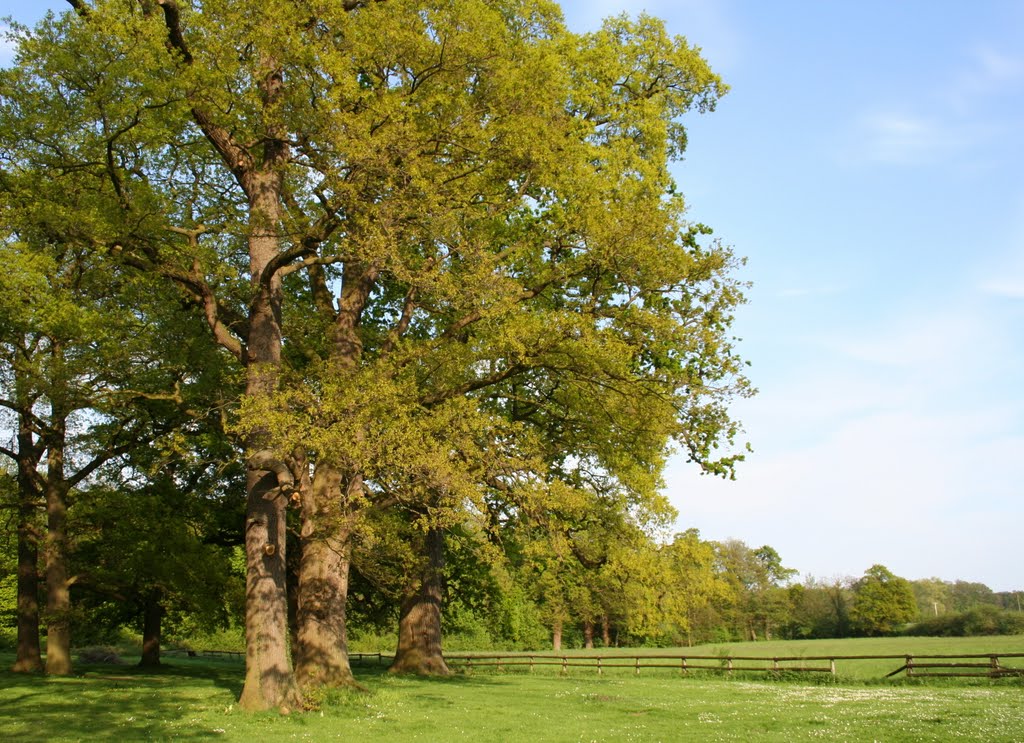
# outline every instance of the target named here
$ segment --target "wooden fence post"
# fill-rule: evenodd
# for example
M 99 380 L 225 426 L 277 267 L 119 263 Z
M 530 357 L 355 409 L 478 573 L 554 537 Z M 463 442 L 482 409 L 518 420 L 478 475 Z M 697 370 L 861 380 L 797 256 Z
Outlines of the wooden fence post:
M 913 676 L 914 671 L 913 662 L 913 655 L 906 655 L 906 674 L 908 677 Z
M 599 656 L 597 659 L 597 668 L 599 676 L 603 675 L 602 664 L 602 658 Z
M 635 675 L 639 675 L 640 671 L 640 658 L 638 655 L 635 659 Z
M 835 679 L 836 675 L 836 663 L 834 658 L 830 658 L 830 670 L 831 674 Z
M 563 655 L 562 660 L 562 672 L 563 674 L 567 674 L 567 657 Z

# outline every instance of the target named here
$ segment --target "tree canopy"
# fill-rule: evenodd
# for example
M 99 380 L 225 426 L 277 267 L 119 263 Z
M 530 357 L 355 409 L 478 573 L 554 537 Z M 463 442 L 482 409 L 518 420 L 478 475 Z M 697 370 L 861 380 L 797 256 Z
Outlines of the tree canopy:
M 302 688 L 349 683 L 346 616 L 350 569 L 356 548 L 389 527 L 441 534 L 474 523 L 496 543 L 516 524 L 529 524 L 566 541 L 595 609 L 642 568 L 628 545 L 647 514 L 666 513 L 659 475 L 673 446 L 708 473 L 729 476 L 742 455 L 728 404 L 751 391 L 729 332 L 733 310 L 744 301 L 737 260 L 702 224 L 690 221 L 668 166 L 688 144 L 681 116 L 712 110 L 726 87 L 696 49 L 649 16 L 611 18 L 593 34 L 570 33 L 553 3 L 534 0 L 340 3 L 282 0 L 256 5 L 229 0 L 94 1 L 19 32 L 16 65 L 1 72 L 0 147 L 5 245 L 17 265 L 42 264 L 40 282 L 81 265 L 85 283 L 119 282 L 101 301 L 113 318 L 93 332 L 138 324 L 168 329 L 157 335 L 136 334 L 103 357 L 119 399 L 168 401 L 154 429 L 131 440 L 137 446 L 161 436 L 197 436 L 184 390 L 217 368 L 222 390 L 220 437 L 247 464 L 245 520 L 247 676 L 241 704 L 252 709 L 299 706 Z M 130 468 L 129 445 L 105 442 L 105 398 L 89 400 L 88 441 L 110 461 Z M 289 650 L 288 521 L 297 522 L 299 559 L 294 571 L 294 675 Z M 24 441 L 37 463 L 58 449 L 37 430 Z M 30 415 L 62 398 L 51 387 L 15 409 Z M 204 335 L 207 348 L 180 361 L 169 347 Z M 586 572 L 587 560 L 608 563 L 597 576 Z M 594 514 L 610 514 L 609 526 L 597 529 Z M 133 411 L 117 431 L 143 420 Z M 133 344 L 150 344 L 122 363 Z

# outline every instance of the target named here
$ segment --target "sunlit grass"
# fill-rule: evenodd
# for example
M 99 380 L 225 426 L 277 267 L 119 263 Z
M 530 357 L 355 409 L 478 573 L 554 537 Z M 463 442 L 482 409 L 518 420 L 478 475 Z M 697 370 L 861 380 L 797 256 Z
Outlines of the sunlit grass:
M 245 740 L 488 741 L 791 741 L 795 740 L 892 741 L 955 740 L 1024 741 L 1024 682 L 1015 680 L 927 683 L 866 683 L 799 679 L 783 681 L 705 676 L 684 678 L 677 672 L 598 674 L 591 670 L 575 669 L 566 677 L 556 673 L 475 673 L 442 680 L 390 677 L 377 667 L 356 669 L 367 692 L 335 692 L 324 696 L 318 709 L 288 716 L 243 713 L 235 706 L 243 675 L 239 662 L 176 658 L 160 673 L 142 672 L 130 666 L 82 666 L 74 678 L 51 678 L 0 673 L 0 737 L 6 740 L 127 740 L 202 739 Z M 984 638 L 980 650 L 1011 652 L 1024 638 Z M 944 639 L 927 651 L 971 652 L 976 650 Z M 779 654 L 797 654 L 791 644 L 779 646 Z M 914 638 L 912 652 L 925 652 Z M 14 659 L 0 654 L 5 668 Z M 768 644 L 754 646 L 762 655 Z

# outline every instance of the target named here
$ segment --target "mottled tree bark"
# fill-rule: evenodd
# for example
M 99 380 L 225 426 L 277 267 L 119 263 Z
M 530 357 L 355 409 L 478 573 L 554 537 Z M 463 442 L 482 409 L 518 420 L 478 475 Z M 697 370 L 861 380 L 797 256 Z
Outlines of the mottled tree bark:
M 611 633 L 610 620 L 607 614 L 602 615 L 602 636 L 603 646 L 607 648 L 610 647 L 612 643 L 611 638 Z
M 322 463 L 317 467 L 310 490 L 303 502 L 302 555 L 299 570 L 296 643 L 294 649 L 297 679 L 302 688 L 351 685 L 355 683 L 349 663 L 347 641 L 346 609 L 350 563 L 350 549 L 348 529 L 343 520 L 342 506 L 362 487 L 361 480 L 353 480 L 344 485 L 347 492 L 343 495 L 342 473 L 336 468 Z
M 303 496 L 302 557 L 300 565 L 295 656 L 297 676 L 302 687 L 354 685 L 348 657 L 346 615 L 351 552 L 351 520 L 354 511 L 366 498 L 361 473 L 345 471 L 328 459 L 322 459 L 316 465 L 311 489 Z M 358 329 L 361 316 L 376 280 L 377 269 L 360 263 L 346 264 L 331 340 L 329 363 L 337 373 L 342 374 L 358 369 L 364 346 Z M 360 436 L 360 431 L 353 431 L 352 436 Z
M 586 619 L 583 624 L 584 638 L 584 645 L 586 649 L 593 649 L 594 645 L 594 624 L 592 620 Z
M 277 493 L 277 478 L 271 473 L 250 470 L 249 475 L 245 541 L 247 562 L 246 595 L 246 677 L 239 703 L 243 709 L 256 710 L 275 708 L 290 710 L 302 702 L 293 675 L 287 647 L 288 628 L 287 622 L 286 575 L 284 558 L 285 546 L 285 498 Z
M 294 678 L 288 651 L 286 543 L 286 509 L 290 492 L 283 492 L 277 471 L 262 469 L 264 435 L 254 430 L 246 443 L 250 467 L 248 471 L 245 540 L 247 566 L 246 589 L 246 676 L 239 704 L 245 710 L 259 710 L 273 708 L 289 711 L 301 705 L 301 696 Z M 250 233 L 249 239 L 250 269 L 255 297 L 250 308 L 247 354 L 247 396 L 261 398 L 276 392 L 281 359 L 281 312 L 282 294 L 280 276 L 264 276 L 264 272 L 281 250 L 279 237 L 281 176 L 275 169 L 286 152 L 283 144 L 268 142 L 264 149 L 265 169 L 246 173 L 241 179 L 249 199 Z
M 422 568 L 417 575 L 413 576 L 403 598 L 400 611 L 398 646 L 393 662 L 389 669 L 393 673 L 413 673 L 421 675 L 449 675 L 450 671 L 443 657 L 441 620 L 442 598 L 442 574 L 444 562 L 444 537 L 442 529 L 430 528 L 425 536 Z
M 553 650 L 558 651 L 562 649 L 562 637 L 563 625 L 561 620 L 555 620 L 552 629 L 552 638 Z

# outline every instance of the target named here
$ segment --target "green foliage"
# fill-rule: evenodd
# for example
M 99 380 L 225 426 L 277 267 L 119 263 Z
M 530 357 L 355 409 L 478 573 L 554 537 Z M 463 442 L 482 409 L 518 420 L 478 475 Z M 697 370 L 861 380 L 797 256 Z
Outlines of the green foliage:
M 1024 614 L 1016 611 L 1007 611 L 991 605 L 979 605 L 965 611 L 925 619 L 912 625 L 905 630 L 905 634 L 915 636 L 959 637 L 1024 634 Z
M 850 615 L 854 630 L 859 633 L 870 636 L 890 634 L 917 616 L 917 607 L 912 587 L 908 581 L 895 575 L 883 566 L 874 564 L 856 584 L 854 588 L 854 600 Z

